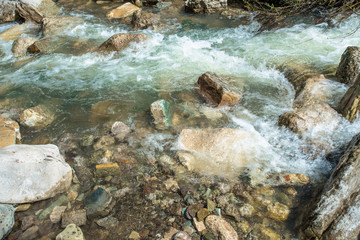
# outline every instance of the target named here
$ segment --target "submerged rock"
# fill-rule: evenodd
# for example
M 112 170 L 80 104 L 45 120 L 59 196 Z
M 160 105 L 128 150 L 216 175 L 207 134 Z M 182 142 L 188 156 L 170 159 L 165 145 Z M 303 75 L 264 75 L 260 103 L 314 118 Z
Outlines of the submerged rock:
M 55 40 L 51 38 L 43 38 L 45 39 L 38 40 L 36 41 L 27 48 L 27 53 L 32 54 L 36 54 L 43 53 L 47 54 L 55 52 L 58 47 L 59 47 L 57 43 L 55 43 Z
M 15 213 L 15 209 L 12 205 L 8 204 L 0 204 L 0 239 L 2 239 L 6 236 L 11 232 L 13 225 L 14 227 L 15 221 L 14 215 Z
M 131 131 L 130 127 L 129 127 L 125 124 L 122 122 L 118 121 L 114 123 L 111 128 L 111 132 L 115 137 L 120 142 L 124 140 Z
M 222 218 L 218 216 L 214 215 L 211 215 L 206 218 L 205 223 L 207 230 L 208 230 L 213 233 L 217 240 L 238 240 L 238 235 L 231 225 Z
M 79 227 L 74 224 L 69 224 L 63 231 L 56 236 L 56 240 L 85 240 L 85 239 L 83 235 L 82 231 Z
M 36 24 L 30 23 L 25 23 L 17 25 L 16 25 L 8 29 L 1 33 L 0 34 L 0 38 L 5 41 L 9 41 L 14 40 L 21 36 L 23 34 L 35 34 L 40 31 L 40 26 Z
M 59 13 L 59 9 L 56 5 L 52 0 L 19 0 L 19 2 L 17 5 L 17 10 L 20 16 L 26 20 L 26 21 L 30 21 L 38 23 L 41 23 L 44 17 L 58 15 Z
M 121 175 L 121 171 L 119 165 L 116 163 L 104 163 L 106 164 L 102 164 L 96 165 L 96 176 L 99 177 L 115 176 L 119 176 Z
M 337 69 L 336 75 L 338 79 L 338 81 L 346 84 L 353 85 L 360 74 L 360 47 L 352 46 L 348 46 L 342 56 L 341 55 L 341 60 Z
M 77 17 L 69 16 L 54 16 L 52 17 L 44 17 L 42 20 L 42 32 L 44 37 L 53 35 L 58 34 L 65 31 L 65 30 L 71 28 L 69 27 L 74 27 L 74 25 L 82 23 L 82 19 Z
M 171 126 L 171 117 L 172 119 L 170 108 L 170 103 L 165 100 L 161 99 L 162 100 L 158 100 L 151 104 L 150 108 L 151 114 L 154 120 L 154 123 L 157 128 L 161 130 L 165 129 Z
M 15 21 L 17 19 L 16 12 L 16 3 L 17 1 L 2 0 L 0 3 L 0 23 L 11 22 Z
M 110 11 L 106 14 L 106 17 L 111 18 L 124 18 L 130 16 L 136 11 L 140 9 L 140 8 L 134 5 L 129 2 L 126 3 Z
M 2 186 L 0 189 L 0 202 L 7 203 L 21 203 L 32 202 L 50 198 L 59 193 L 65 192 L 70 186 L 72 179 L 72 169 L 64 160 L 60 153 L 58 148 L 54 145 L 49 144 L 47 145 L 13 145 L 0 149 L 0 161 L 1 165 L 0 172 L 0 182 L 2 182 Z
M 96 51 L 110 52 L 113 51 L 120 51 L 127 47 L 133 42 L 139 42 L 143 41 L 147 38 L 146 35 L 142 34 L 124 33 L 120 33 L 114 35 L 104 42 Z
M 102 187 L 98 187 L 98 188 L 88 195 L 85 199 L 85 207 L 88 216 L 95 214 L 99 214 L 102 215 L 102 214 L 110 204 L 112 200 L 112 196 L 106 191 Z
M 231 91 L 228 85 L 223 78 L 214 73 L 208 72 L 200 76 L 196 84 L 198 93 L 204 98 L 207 103 L 215 107 L 228 106 L 232 106 L 236 105 L 241 98 L 241 94 Z
M 249 131 L 241 129 L 220 128 L 218 129 L 185 129 L 181 131 L 178 142 L 178 146 L 179 150 L 178 155 L 180 160 L 190 170 L 194 170 L 229 177 L 238 175 L 240 171 L 253 161 L 257 161 L 259 159 L 266 159 L 272 151 L 269 143 L 256 131 Z
M 306 219 L 305 229 L 306 239 L 314 238 L 329 239 L 357 239 L 360 229 L 360 143 L 360 135 L 356 135 L 349 143 L 344 155 L 343 155 L 324 188 L 322 194 L 309 215 L 309 219 Z
M 290 209 L 285 205 L 278 202 L 273 203 L 275 204 L 271 204 L 267 206 L 268 214 L 269 212 L 269 217 L 275 220 L 281 221 L 285 221 L 288 217 L 290 213 Z
M 316 130 L 318 133 L 332 131 L 338 126 L 339 122 L 339 117 L 337 112 L 326 103 L 321 103 L 317 104 L 311 105 L 282 114 L 279 118 L 278 123 L 280 126 L 284 126 L 288 127 L 292 131 L 301 135 L 307 131 L 311 131 Z
M 355 83 L 350 87 L 341 100 L 337 109 L 340 114 L 344 117 L 351 122 L 352 122 L 359 116 L 360 110 L 360 75 L 359 75 Z
M 160 25 L 159 24 L 160 17 L 158 15 L 148 12 L 140 10 L 134 12 L 132 17 L 132 21 L 133 29 L 135 30 L 151 28 L 155 28 Z
M 175 240 L 192 240 L 192 239 L 189 233 L 188 233 L 184 231 L 180 231 L 178 232 L 174 235 L 172 239 Z
M 119 225 L 120 223 L 117 218 L 110 216 L 103 218 L 96 221 L 96 224 L 102 227 L 103 227 L 108 230 L 116 229 Z
M 187 0 L 185 3 L 185 11 L 189 12 L 198 13 L 213 13 L 218 11 L 227 7 L 227 0 Z
M 67 225 L 71 224 L 75 224 L 78 226 L 82 226 L 86 224 L 87 219 L 86 214 L 86 210 L 84 209 L 79 209 L 81 210 L 76 210 L 68 212 L 64 212 L 62 215 L 62 218 L 61 225 L 64 229 Z
M 34 38 L 28 37 L 18 37 L 14 42 L 12 46 L 12 51 L 16 57 L 25 56 L 27 52 L 27 48 L 33 44 L 35 42 L 39 40 Z
M 20 123 L 25 126 L 35 128 L 44 128 L 52 123 L 55 119 L 55 114 L 47 107 L 43 105 L 39 105 L 25 110 L 21 113 L 20 118 Z
M 68 198 L 64 195 L 61 195 L 59 198 L 52 202 L 48 204 L 44 210 L 42 211 L 38 217 L 40 220 L 44 220 L 44 219 L 48 218 L 48 217 L 53 211 L 57 206 L 67 205 L 69 202 Z
M 0 149 L 17 143 L 20 143 L 21 139 L 20 130 L 18 123 L 10 119 L 4 118 L 0 115 Z

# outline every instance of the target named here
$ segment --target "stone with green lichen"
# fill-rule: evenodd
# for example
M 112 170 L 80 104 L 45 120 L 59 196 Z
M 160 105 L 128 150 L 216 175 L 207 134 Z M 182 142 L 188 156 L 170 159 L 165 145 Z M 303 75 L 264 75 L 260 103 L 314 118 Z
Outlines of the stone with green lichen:
M 169 128 L 171 125 L 171 120 L 172 116 L 170 109 L 170 103 L 165 100 L 161 99 L 160 99 L 151 104 L 150 108 L 152 117 L 153 117 L 156 128 L 160 129 L 161 130 Z

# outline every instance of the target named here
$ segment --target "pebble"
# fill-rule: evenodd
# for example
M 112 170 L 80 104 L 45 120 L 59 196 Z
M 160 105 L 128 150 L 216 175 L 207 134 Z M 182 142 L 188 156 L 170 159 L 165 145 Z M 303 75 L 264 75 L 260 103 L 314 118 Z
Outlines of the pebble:
M 206 230 L 206 229 L 205 225 L 203 221 L 197 221 L 196 218 L 193 218 L 193 224 L 195 228 L 198 232 L 202 232 L 202 231 Z
M 269 217 L 275 220 L 281 221 L 285 221 L 288 217 L 290 213 L 290 212 L 289 208 L 285 205 L 278 202 L 276 202 L 276 203 L 268 205 L 267 209 L 269 214 Z
M 207 199 L 207 209 L 211 212 L 213 212 L 214 211 L 216 207 L 216 203 L 212 201 L 209 199 Z
M 177 232 L 173 237 L 173 240 L 192 240 L 190 235 L 187 232 L 183 231 L 179 231 L 181 232 Z
M 83 235 L 82 231 L 79 227 L 74 224 L 69 224 L 63 231 L 56 236 L 56 240 L 85 240 L 85 239 Z
M 62 214 L 66 209 L 68 207 L 64 206 L 56 206 L 53 210 L 51 214 L 50 215 L 50 219 L 52 223 L 56 223 L 60 222 Z
M 108 230 L 113 229 L 114 229 L 119 226 L 120 223 L 117 218 L 111 216 L 107 216 L 107 217 L 100 219 L 96 221 L 96 224 L 102 227 L 103 227 Z
M 64 228 L 70 224 L 74 224 L 78 226 L 82 226 L 85 225 L 87 220 L 86 215 L 86 210 L 84 209 L 80 209 L 82 210 L 77 210 L 69 212 L 64 212 L 62 215 L 62 219 L 61 226 Z
M 37 226 L 33 226 L 29 228 L 24 232 L 22 233 L 18 239 L 19 240 L 32 240 L 38 237 L 38 233 L 39 227 Z
M 251 217 L 253 214 L 255 210 L 253 206 L 247 203 L 245 203 L 241 208 L 240 206 L 240 210 L 239 208 L 241 216 L 246 217 Z
M 21 204 L 23 205 L 19 205 L 16 209 L 16 212 L 21 212 L 26 211 L 30 208 L 31 204 Z
M 206 208 L 204 208 L 200 209 L 197 213 L 197 217 L 199 221 L 204 221 L 205 218 L 210 215 L 210 211 Z
M 140 239 L 140 234 L 138 232 L 134 231 L 133 230 L 129 236 L 129 239 L 136 239 L 134 240 Z

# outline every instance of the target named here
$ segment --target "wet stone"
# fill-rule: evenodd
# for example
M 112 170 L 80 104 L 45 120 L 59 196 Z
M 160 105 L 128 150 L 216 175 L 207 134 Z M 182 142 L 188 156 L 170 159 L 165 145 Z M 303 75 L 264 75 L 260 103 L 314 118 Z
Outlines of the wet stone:
M 4 239 L 2 238 L 7 235 L 12 229 L 15 223 L 14 215 L 15 211 L 15 209 L 12 205 L 6 204 L 0 204 L 0 239 Z
M 175 240 L 190 240 L 192 239 L 190 235 L 188 235 L 190 234 L 184 231 L 179 231 L 181 232 L 178 232 L 174 235 L 172 239 Z
M 206 205 L 208 210 L 211 212 L 215 210 L 216 206 L 216 203 L 209 199 L 207 199 L 207 205 Z
M 23 212 L 28 210 L 31 206 L 31 204 L 23 204 L 19 205 L 16 209 L 16 212 Z
M 104 188 L 99 187 L 87 196 L 86 195 L 85 202 L 85 207 L 88 216 L 90 215 L 99 213 L 99 214 L 107 208 L 110 204 L 112 200 L 112 198 L 110 194 L 103 189 Z
M 85 135 L 87 136 L 83 136 L 80 141 L 80 145 L 84 147 L 87 147 L 93 145 L 95 139 L 93 135 Z
M 197 221 L 196 218 L 193 218 L 193 224 L 195 228 L 197 231 L 198 232 L 203 232 L 205 229 L 206 231 L 206 229 L 205 225 L 203 221 Z
M 43 210 L 39 216 L 39 219 L 42 220 L 46 218 L 51 214 L 53 210 L 56 206 L 67 205 L 69 201 L 67 197 L 65 195 L 61 195 L 56 201 L 52 202 Z
M 121 171 L 119 165 L 116 163 L 104 163 L 106 164 L 102 164 L 96 165 L 96 176 L 99 177 L 115 176 L 119 176 L 121 175 Z
M 275 220 L 281 221 L 285 221 L 288 217 L 290 213 L 290 212 L 289 208 L 285 205 L 278 202 L 276 202 L 276 203 L 268 205 L 267 209 L 269 214 L 269 217 Z
M 20 123 L 25 126 L 39 129 L 44 128 L 52 123 L 55 119 L 55 114 L 47 107 L 43 105 L 40 105 L 24 110 L 20 116 Z
M 114 229 L 118 227 L 120 223 L 117 218 L 110 216 L 103 218 L 96 221 L 96 224 L 102 227 L 103 227 L 108 230 Z
M 303 174 L 299 174 L 299 173 L 297 174 L 293 174 L 283 175 L 282 178 L 283 182 L 288 185 L 293 185 L 300 186 L 307 185 L 310 181 L 309 177 Z
M 268 238 L 272 240 L 281 240 L 282 238 L 281 236 L 271 229 L 269 228 L 261 228 L 261 230 L 262 234 L 263 234 Z
M 56 223 L 60 222 L 62 214 L 65 210 L 66 210 L 67 206 L 56 206 L 53 210 L 51 214 L 50 213 L 50 218 L 51 222 Z
M 56 240 L 85 240 L 84 236 L 83 235 L 82 231 L 79 227 L 74 224 L 70 224 L 60 233 L 56 236 Z
M 46 220 L 42 222 L 39 226 L 39 234 L 40 236 L 44 236 L 50 234 L 51 236 L 51 234 L 54 229 L 54 223 L 51 222 L 51 220 Z M 52 239 L 55 238 L 56 235 L 55 234 L 52 238 Z
M 245 203 L 247 204 L 245 204 L 241 207 L 240 208 L 240 212 L 241 216 L 246 217 L 251 217 L 253 214 L 255 210 L 253 206 L 249 204 Z
M 62 221 L 61 225 L 64 229 L 67 225 L 71 224 L 74 224 L 78 226 L 82 226 L 86 224 L 87 219 L 86 214 L 86 210 L 84 209 L 80 209 L 82 210 L 77 210 L 69 212 L 64 212 L 62 215 Z
M 195 218 L 196 215 L 198 211 L 204 207 L 203 204 L 199 203 L 194 203 L 196 204 L 191 204 L 187 209 L 185 213 L 186 218 L 189 219 Z
M 161 99 L 151 104 L 150 108 L 151 114 L 154 120 L 155 127 L 161 130 L 165 129 L 171 126 L 171 118 L 170 107 L 170 103 L 165 100 Z
M 129 239 L 133 239 L 136 240 L 141 238 L 139 233 L 135 231 L 132 231 L 130 235 L 129 234 Z
M 30 216 L 25 216 L 25 217 L 21 219 L 21 230 L 25 231 L 26 230 L 30 227 L 38 223 L 36 216 L 32 215 L 28 215 Z
M 197 213 L 197 217 L 199 221 L 204 221 L 207 216 L 210 215 L 210 211 L 208 209 L 204 208 L 200 209 Z
M 18 239 L 19 240 L 29 240 L 36 239 L 38 237 L 39 233 L 38 234 L 39 227 L 37 226 L 33 226 L 29 228 L 24 232 L 22 233 Z
M 238 235 L 231 225 L 223 219 L 220 217 L 215 215 L 211 215 L 206 218 L 205 222 L 207 230 L 208 230 L 213 233 L 216 237 L 216 239 L 236 240 L 238 240 Z
M 114 123 L 111 128 L 111 132 L 115 137 L 120 142 L 124 140 L 131 131 L 130 127 L 129 127 L 125 124 L 122 122 L 118 121 Z
M 109 136 L 104 136 L 100 138 L 93 146 L 94 149 L 96 150 L 103 149 L 112 145 L 115 143 L 115 139 L 113 137 Z

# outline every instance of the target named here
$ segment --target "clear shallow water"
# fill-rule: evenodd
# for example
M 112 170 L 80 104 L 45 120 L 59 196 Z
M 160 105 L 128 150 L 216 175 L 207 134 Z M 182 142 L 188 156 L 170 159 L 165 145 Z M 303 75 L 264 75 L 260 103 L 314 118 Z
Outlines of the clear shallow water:
M 57 121 L 41 132 L 25 129 L 24 141 L 29 144 L 44 135 L 51 141 L 57 140 L 62 133 L 73 132 L 79 136 L 96 131 L 105 124 L 117 120 L 123 121 L 134 128 L 145 127 L 151 128 L 151 119 L 148 112 L 149 104 L 163 97 L 177 106 L 187 102 L 181 92 L 194 97 L 194 83 L 202 73 L 209 71 L 241 78 L 245 82 L 244 98 L 239 105 L 230 110 L 222 109 L 225 119 L 208 123 L 204 115 L 200 115 L 192 122 L 184 123 L 170 133 L 152 130 L 141 143 L 141 151 L 149 158 L 158 156 L 161 152 L 176 148 L 172 143 L 176 142 L 177 133 L 184 127 L 225 127 L 242 128 L 259 132 L 270 144 L 268 157 L 259 160 L 252 168 L 255 176 L 260 171 L 266 175 L 276 173 L 303 173 L 318 181 L 331 170 L 331 165 L 324 158 L 324 154 L 314 155 L 314 147 L 288 130 L 278 127 L 276 123 L 279 115 L 291 109 L 294 93 L 293 87 L 275 67 L 289 61 L 309 65 L 327 71 L 337 65 L 345 48 L 350 45 L 360 45 L 360 32 L 346 36 L 357 25 L 360 17 L 354 16 L 331 29 L 327 24 L 312 25 L 301 24 L 271 32 L 264 32 L 258 35 L 259 24 L 254 22 L 247 26 L 229 27 L 213 27 L 188 21 L 173 24 L 167 29 L 157 32 L 149 30 L 139 31 L 148 35 L 150 40 L 133 45 L 123 51 L 106 55 L 95 53 L 89 53 L 79 56 L 75 56 L 68 52 L 26 57 L 22 59 L 15 59 L 10 51 L 12 42 L 0 41 L 0 85 L 14 85 L 0 99 L 11 98 L 21 109 L 44 103 L 53 108 L 57 115 Z M 65 35 L 74 39 L 90 39 L 98 45 L 116 33 L 129 32 L 129 28 L 121 24 L 113 24 L 90 14 L 78 11 L 71 14 L 84 18 L 84 23 L 67 31 Z M 349 141 L 360 129 L 360 121 L 350 124 L 344 119 L 334 133 L 327 133 L 325 137 L 333 150 Z M 200 108 L 205 103 L 195 102 L 195 108 Z M 12 25 L 0 25 L 1 32 Z M 92 105 L 104 102 L 100 110 Z M 134 138 L 134 146 L 138 147 Z M 305 147 L 311 151 L 303 151 Z

